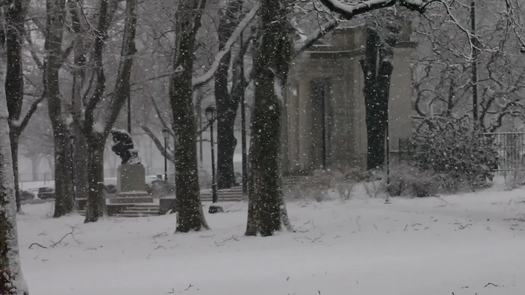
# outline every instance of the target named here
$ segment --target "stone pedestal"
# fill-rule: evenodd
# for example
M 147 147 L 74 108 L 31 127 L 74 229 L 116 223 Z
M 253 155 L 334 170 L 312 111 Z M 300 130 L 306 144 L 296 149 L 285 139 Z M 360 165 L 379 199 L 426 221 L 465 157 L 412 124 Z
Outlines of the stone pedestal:
M 145 169 L 143 165 L 139 163 L 135 164 L 124 164 L 118 167 L 117 183 L 118 193 L 112 198 L 108 199 L 108 208 L 111 207 L 116 209 L 111 212 L 117 213 L 128 206 L 138 204 L 153 203 L 153 197 L 146 192 L 145 173 Z
M 139 163 L 135 164 L 124 164 L 118 167 L 117 183 L 117 187 L 120 193 L 131 192 L 146 192 L 145 175 L 145 169 L 143 165 Z

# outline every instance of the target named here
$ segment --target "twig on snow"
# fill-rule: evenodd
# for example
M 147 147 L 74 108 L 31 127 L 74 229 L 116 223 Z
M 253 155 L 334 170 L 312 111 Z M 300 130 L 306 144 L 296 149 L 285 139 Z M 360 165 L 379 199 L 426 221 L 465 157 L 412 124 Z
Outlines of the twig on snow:
M 193 287 L 194 286 L 190 283 L 187 288 L 184 289 L 184 291 L 187 291 Z
M 57 241 L 52 243 L 48 246 L 43 246 L 42 244 L 35 242 L 34 242 L 29 245 L 28 249 L 32 249 L 33 246 L 38 246 L 45 249 L 52 248 L 54 248 L 64 241 L 65 238 L 69 236 L 71 236 L 74 241 L 78 243 L 79 243 L 74 236 L 74 229 L 75 229 L 72 225 L 71 227 L 71 231 L 65 234 Z
M 38 246 L 42 248 L 47 249 L 48 247 L 42 245 L 36 242 L 34 242 L 30 244 L 28 248 L 28 249 L 32 249 L 33 246 Z

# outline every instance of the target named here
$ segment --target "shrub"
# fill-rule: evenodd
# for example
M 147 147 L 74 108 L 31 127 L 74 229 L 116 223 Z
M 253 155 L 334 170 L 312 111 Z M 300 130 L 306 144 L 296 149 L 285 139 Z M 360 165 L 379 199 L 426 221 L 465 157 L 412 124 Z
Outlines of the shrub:
M 351 194 L 354 186 L 353 171 L 347 171 L 343 169 L 336 169 L 334 170 L 315 170 L 311 176 L 294 177 L 290 177 L 288 183 L 283 184 L 283 191 L 286 198 L 293 199 L 314 200 L 318 202 L 329 200 L 336 198 L 347 200 L 351 198 Z
M 430 171 L 423 171 L 416 167 L 408 164 L 404 164 L 392 168 L 390 174 L 389 181 L 386 187 L 387 192 L 392 196 L 403 196 L 426 197 L 434 195 L 439 192 L 439 176 Z
M 431 171 L 447 180 L 446 185 L 451 189 L 456 189 L 463 184 L 467 184 L 473 190 L 487 185 L 493 178 L 493 171 L 497 164 L 497 152 L 492 139 L 478 130 L 472 130 L 472 122 L 467 118 L 459 119 L 447 117 L 436 117 L 425 120 L 415 133 L 411 141 L 414 150 L 413 157 L 415 166 L 423 171 Z

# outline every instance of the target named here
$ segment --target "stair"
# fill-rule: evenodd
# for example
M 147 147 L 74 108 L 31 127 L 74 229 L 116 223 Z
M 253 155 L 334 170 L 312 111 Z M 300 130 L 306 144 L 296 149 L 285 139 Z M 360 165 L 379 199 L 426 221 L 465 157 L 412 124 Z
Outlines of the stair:
M 153 205 L 145 204 L 131 204 L 126 206 L 121 210 L 117 213 L 112 214 L 111 216 L 116 217 L 141 217 L 160 216 L 160 209 L 159 205 L 151 204 Z M 81 216 L 85 216 L 85 210 L 76 210 Z
M 142 204 L 134 204 L 136 205 L 131 205 L 126 207 L 126 208 L 115 214 L 112 216 L 119 217 L 145 217 L 156 216 L 160 215 L 159 209 L 159 205 L 153 205 L 155 204 L 150 205 Z
M 222 189 L 217 191 L 218 201 L 221 202 L 236 202 L 241 201 L 245 199 L 245 197 L 242 191 L 242 187 L 232 187 L 234 188 L 226 189 Z M 212 193 L 210 189 L 209 191 L 201 192 L 200 197 L 202 202 L 211 202 L 212 200 Z

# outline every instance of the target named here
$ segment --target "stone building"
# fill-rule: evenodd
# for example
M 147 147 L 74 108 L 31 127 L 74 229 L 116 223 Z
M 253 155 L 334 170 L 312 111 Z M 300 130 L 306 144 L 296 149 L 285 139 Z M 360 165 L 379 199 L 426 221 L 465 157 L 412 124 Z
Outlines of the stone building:
M 288 91 L 285 103 L 285 116 L 283 124 L 283 167 L 285 175 L 309 174 L 317 169 L 346 168 L 361 170 L 366 169 L 367 138 L 366 128 L 365 102 L 363 92 L 364 80 L 360 61 L 364 55 L 366 40 L 366 28 L 362 27 L 341 28 L 335 31 L 310 48 L 295 59 L 290 70 Z M 411 81 L 412 81 L 411 56 L 415 49 L 415 44 L 410 41 L 410 33 L 406 32 L 394 50 L 393 71 L 391 82 L 389 108 L 390 153 L 398 152 L 399 140 L 409 137 L 411 130 L 411 116 L 413 109 Z

